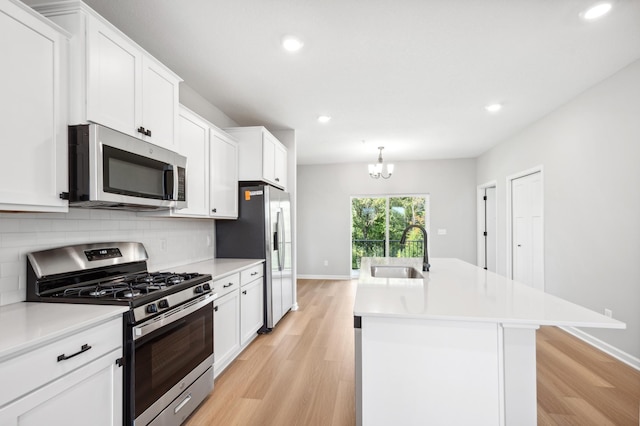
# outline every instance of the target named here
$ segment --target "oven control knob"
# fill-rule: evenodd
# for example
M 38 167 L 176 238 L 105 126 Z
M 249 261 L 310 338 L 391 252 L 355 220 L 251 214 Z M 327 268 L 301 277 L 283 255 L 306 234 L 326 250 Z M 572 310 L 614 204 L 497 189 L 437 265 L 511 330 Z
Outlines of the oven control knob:
M 158 307 L 162 309 L 165 309 L 169 307 L 169 303 L 168 300 L 164 299 L 163 299 L 158 302 Z
M 210 285 L 209 283 L 205 283 L 204 285 L 203 283 L 203 289 L 206 291 L 210 291 L 211 289 Z
M 204 290 L 203 290 L 202 286 L 197 286 L 194 288 L 194 292 L 197 294 L 203 293 Z
M 155 313 L 159 312 L 158 311 L 157 307 L 155 303 L 154 303 L 146 306 L 146 312 L 150 314 Z

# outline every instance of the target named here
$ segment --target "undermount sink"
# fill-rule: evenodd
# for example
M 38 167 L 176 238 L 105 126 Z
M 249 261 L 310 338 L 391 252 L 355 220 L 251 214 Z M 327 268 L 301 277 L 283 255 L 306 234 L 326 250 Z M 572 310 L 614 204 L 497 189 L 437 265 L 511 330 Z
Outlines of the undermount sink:
M 391 266 L 380 265 L 376 266 L 371 266 L 371 276 L 381 278 L 401 278 L 405 279 L 410 278 L 423 278 L 423 274 L 414 267 L 406 266 Z

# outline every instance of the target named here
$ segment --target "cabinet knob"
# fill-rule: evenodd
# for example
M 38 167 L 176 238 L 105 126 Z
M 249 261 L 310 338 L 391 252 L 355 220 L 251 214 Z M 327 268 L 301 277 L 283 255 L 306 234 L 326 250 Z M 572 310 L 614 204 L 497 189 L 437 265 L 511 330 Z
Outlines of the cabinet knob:
M 217 312 L 218 310 L 218 306 L 214 306 L 214 311 Z
M 217 211 L 217 208 L 213 208 L 212 211 L 214 213 L 218 212 Z
M 140 126 L 137 130 L 138 132 L 142 134 L 146 134 L 146 129 L 144 127 Z
M 275 180 L 277 182 L 281 181 L 280 180 L 280 179 L 276 177 Z
M 248 294 L 247 293 L 246 289 L 245 291 L 242 291 L 243 296 L 244 295 Z
M 151 135 L 151 130 L 149 129 L 147 129 L 145 133 L 145 135 L 150 137 Z

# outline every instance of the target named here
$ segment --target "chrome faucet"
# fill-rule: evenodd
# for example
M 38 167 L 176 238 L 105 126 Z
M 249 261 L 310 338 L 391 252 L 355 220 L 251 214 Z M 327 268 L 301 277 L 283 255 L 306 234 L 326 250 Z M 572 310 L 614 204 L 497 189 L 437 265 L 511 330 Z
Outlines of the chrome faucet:
M 427 244 L 427 232 L 422 226 L 413 224 L 406 227 L 403 232 L 400 241 L 400 245 L 404 246 L 406 242 L 407 232 L 412 228 L 416 228 L 421 230 L 423 234 L 424 239 L 423 256 L 423 271 L 429 271 L 430 266 L 429 262 Z

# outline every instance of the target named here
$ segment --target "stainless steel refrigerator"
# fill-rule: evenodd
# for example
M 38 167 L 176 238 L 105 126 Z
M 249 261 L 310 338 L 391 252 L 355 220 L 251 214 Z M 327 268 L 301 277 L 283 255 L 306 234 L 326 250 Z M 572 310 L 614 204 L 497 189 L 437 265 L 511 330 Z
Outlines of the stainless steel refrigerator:
M 266 185 L 240 184 L 239 191 L 239 216 L 237 220 L 216 220 L 216 258 L 265 258 L 264 285 L 264 324 L 262 332 L 269 332 L 293 306 L 292 245 L 291 210 L 289 194 L 277 188 Z

